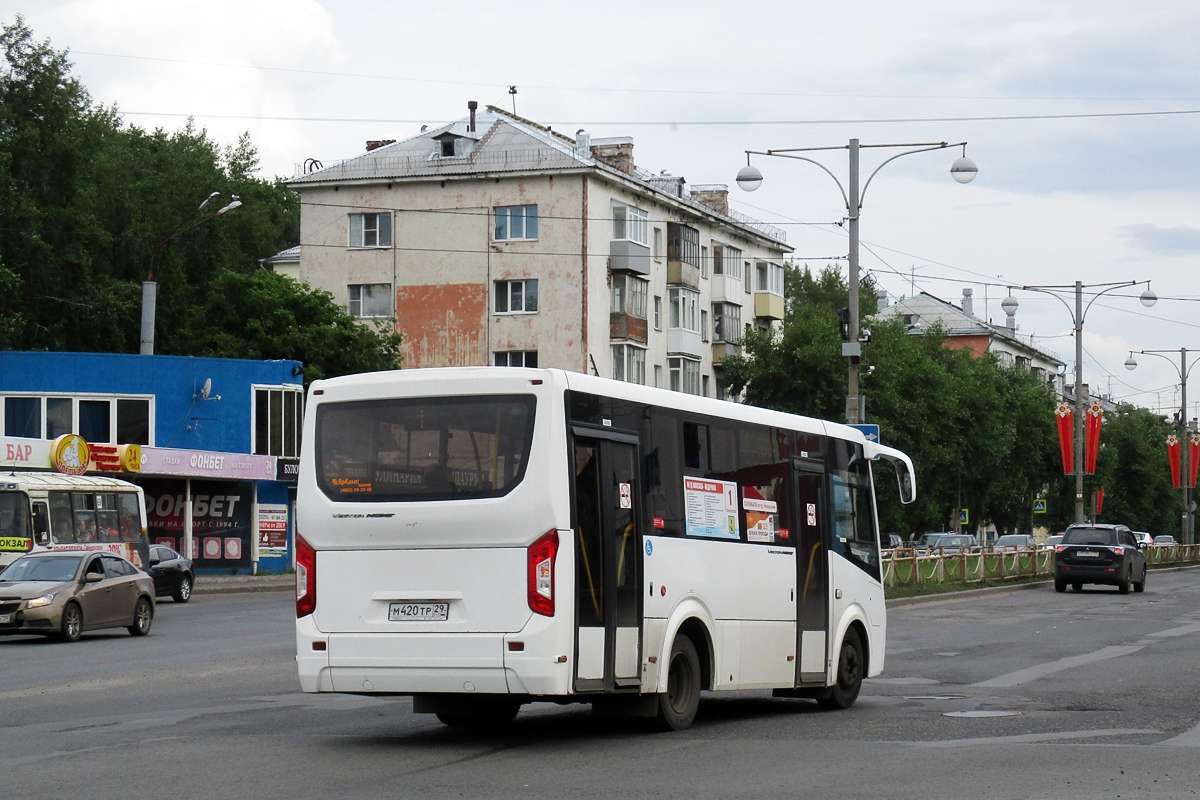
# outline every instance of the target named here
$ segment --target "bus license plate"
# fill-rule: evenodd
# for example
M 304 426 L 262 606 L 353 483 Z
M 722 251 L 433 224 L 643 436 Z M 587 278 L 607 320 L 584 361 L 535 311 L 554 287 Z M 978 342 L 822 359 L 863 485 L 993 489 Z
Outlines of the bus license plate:
M 1089 557 L 1094 558 L 1099 556 L 1099 553 L 1095 551 L 1081 551 L 1076 554 L 1079 557 Z
M 448 617 L 449 602 L 415 602 L 402 601 L 389 603 L 389 621 L 445 621 Z

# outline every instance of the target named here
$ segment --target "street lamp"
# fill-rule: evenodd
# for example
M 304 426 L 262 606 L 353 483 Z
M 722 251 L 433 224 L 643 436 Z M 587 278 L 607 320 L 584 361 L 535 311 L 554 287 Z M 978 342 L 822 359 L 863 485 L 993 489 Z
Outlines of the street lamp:
M 196 216 L 212 205 L 222 196 L 220 192 L 212 192 L 198 207 L 157 243 L 151 255 L 147 280 L 142 283 L 142 303 L 140 355 L 154 355 L 154 346 L 157 285 L 154 272 L 158 257 L 165 244 L 187 232 L 242 205 L 238 196 L 233 194 L 231 202 L 210 215 L 193 222 Z
M 848 213 L 849 250 L 848 255 L 849 266 L 848 341 L 843 344 L 841 353 L 849 359 L 846 419 L 851 424 L 863 422 L 865 417 L 859 385 L 859 363 L 861 356 L 861 347 L 859 325 L 859 219 L 863 199 L 871 181 L 883 166 L 905 155 L 962 146 L 964 154 L 952 164 L 951 173 L 955 180 L 964 184 L 973 180 L 979 169 L 965 154 L 966 142 L 954 143 L 860 144 L 859 139 L 850 139 L 847 146 L 778 149 L 762 151 L 746 151 L 747 163 L 737 174 L 736 182 L 744 191 L 754 191 L 762 185 L 763 173 L 749 161 L 751 155 L 773 156 L 806 161 L 820 167 L 835 181 L 842 193 Z M 849 154 L 849 191 L 829 168 L 818 161 L 794 153 L 847 149 Z M 893 148 L 898 147 L 918 148 L 895 154 L 878 165 L 859 190 L 859 151 L 861 147 Z
M 1092 304 L 1102 295 L 1114 290 L 1144 283 L 1148 286 L 1138 298 L 1144 307 L 1150 307 L 1156 303 L 1157 297 L 1149 287 L 1149 281 L 1131 281 L 1085 285 L 1077 280 L 1073 286 L 1065 285 L 1024 286 L 1014 288 L 1048 294 L 1062 302 L 1073 315 L 1076 356 L 1075 360 L 1074 459 L 1076 523 L 1084 522 L 1083 472 L 1084 468 L 1084 413 L 1082 383 L 1082 358 L 1083 354 L 1082 333 L 1084 319 Z M 1007 314 L 1014 314 L 1019 304 L 1012 295 L 1010 286 L 1010 294 L 1001 304 Z M 1075 307 L 1073 312 L 1065 300 L 1055 292 L 1074 289 Z M 1084 306 L 1082 300 L 1084 288 L 1103 288 Z
M 1181 462 L 1180 466 L 1183 509 L 1181 543 L 1192 544 L 1194 537 L 1193 514 L 1191 507 L 1190 489 L 1189 485 L 1190 467 L 1189 427 L 1187 417 L 1187 401 L 1186 382 L 1191 369 L 1200 361 L 1200 356 L 1188 364 L 1188 348 L 1179 348 L 1179 361 L 1177 366 L 1166 354 L 1174 354 L 1175 350 L 1146 350 L 1132 351 L 1124 363 L 1128 370 L 1136 369 L 1138 365 L 1134 357 L 1134 352 L 1163 358 L 1174 366 L 1180 379 L 1181 393 L 1181 409 L 1179 418 L 1181 429 L 1180 446 Z

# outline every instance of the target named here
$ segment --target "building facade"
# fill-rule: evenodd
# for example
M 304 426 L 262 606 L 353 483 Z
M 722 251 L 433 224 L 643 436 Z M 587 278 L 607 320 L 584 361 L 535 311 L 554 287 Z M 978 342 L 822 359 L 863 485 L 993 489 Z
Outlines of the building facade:
M 52 441 L 74 433 L 89 443 L 88 474 L 104 474 L 137 483 L 146 491 L 150 541 L 168 544 L 193 558 L 198 571 L 282 571 L 291 567 L 294 495 L 303 415 L 302 363 L 295 361 L 268 361 L 92 353 L 0 352 L 0 468 L 7 470 L 50 470 Z
M 362 321 L 382 324 L 403 334 L 404 367 L 495 365 L 557 367 L 710 396 L 719 396 L 720 366 L 727 354 L 738 352 L 746 326 L 778 326 L 783 317 L 783 256 L 790 251 L 783 232 L 730 211 L 726 186 L 688 186 L 683 178 L 646 172 L 634 165 L 632 138 L 592 139 L 582 130 L 573 139 L 492 106 L 479 113 L 471 103 L 469 117 L 400 142 L 370 143 L 366 154 L 295 178 L 289 184 L 302 198 L 299 280 L 328 291 Z

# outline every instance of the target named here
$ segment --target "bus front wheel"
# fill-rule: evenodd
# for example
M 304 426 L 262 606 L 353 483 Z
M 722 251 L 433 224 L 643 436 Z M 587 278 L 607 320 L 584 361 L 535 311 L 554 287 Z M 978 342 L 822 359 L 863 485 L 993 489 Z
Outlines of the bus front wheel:
M 659 695 L 659 708 L 657 721 L 662 730 L 683 730 L 691 726 L 697 713 L 701 688 L 701 673 L 698 653 L 691 639 L 682 635 L 675 638 L 668 664 L 667 681 L 667 691 Z
M 856 629 L 852 627 L 847 630 L 841 644 L 835 684 L 818 697 L 818 701 L 821 706 L 828 709 L 845 709 L 853 705 L 860 693 L 864 672 L 864 661 L 861 641 Z

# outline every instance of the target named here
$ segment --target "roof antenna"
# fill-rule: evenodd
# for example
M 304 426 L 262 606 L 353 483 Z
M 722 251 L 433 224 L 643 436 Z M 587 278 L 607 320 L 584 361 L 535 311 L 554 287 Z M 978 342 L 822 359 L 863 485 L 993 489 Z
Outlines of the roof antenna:
M 512 98 L 513 110 L 514 116 L 517 116 L 516 105 L 517 85 L 510 85 L 508 91 Z

